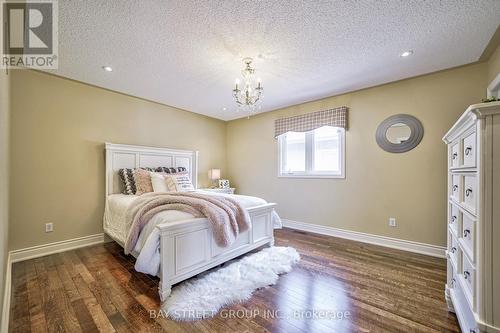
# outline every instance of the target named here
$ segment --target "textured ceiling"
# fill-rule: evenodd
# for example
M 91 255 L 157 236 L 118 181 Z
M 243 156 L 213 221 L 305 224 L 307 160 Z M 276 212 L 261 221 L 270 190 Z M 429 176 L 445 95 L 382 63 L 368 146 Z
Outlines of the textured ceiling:
M 265 93 L 261 112 L 324 97 L 477 61 L 500 23 L 500 0 L 460 0 L 314 1 L 281 0 L 255 1 L 196 1 L 67 0 L 59 2 L 59 69 L 51 72 L 62 76 L 225 120 L 247 116 L 237 110 L 231 95 L 234 80 L 239 74 L 242 66 L 241 57 L 254 56 L 258 76 L 262 78 Z M 415 53 L 407 58 L 399 57 L 401 51 L 412 49 Z M 112 66 L 114 70 L 111 74 L 101 70 L 104 65 Z

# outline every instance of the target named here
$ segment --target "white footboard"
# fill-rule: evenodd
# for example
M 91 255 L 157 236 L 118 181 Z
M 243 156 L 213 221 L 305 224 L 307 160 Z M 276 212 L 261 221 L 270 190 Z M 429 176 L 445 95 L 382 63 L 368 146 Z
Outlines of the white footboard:
M 272 213 L 276 204 L 271 203 L 247 209 L 251 219 L 251 226 L 249 230 L 240 234 L 236 240 L 230 247 L 224 248 L 218 247 L 212 236 L 211 226 L 208 221 L 200 222 L 200 219 L 161 224 L 157 226 L 160 231 L 160 246 L 161 260 L 159 293 L 162 301 L 170 295 L 172 285 L 209 269 L 250 251 L 265 244 L 274 245 Z

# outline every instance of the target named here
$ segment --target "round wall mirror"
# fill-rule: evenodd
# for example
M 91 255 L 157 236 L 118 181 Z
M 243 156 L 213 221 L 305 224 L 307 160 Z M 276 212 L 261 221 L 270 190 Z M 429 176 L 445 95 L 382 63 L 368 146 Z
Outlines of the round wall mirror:
M 390 117 L 381 122 L 377 129 L 376 136 L 376 140 L 379 146 L 386 151 L 394 153 L 400 153 L 408 151 L 416 147 L 420 142 L 423 136 L 423 127 L 420 121 L 411 115 L 399 114 Z

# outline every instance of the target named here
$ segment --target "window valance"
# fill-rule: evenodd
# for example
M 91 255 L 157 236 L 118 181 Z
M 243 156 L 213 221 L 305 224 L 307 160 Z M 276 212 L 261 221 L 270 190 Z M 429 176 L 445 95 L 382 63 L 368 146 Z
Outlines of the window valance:
M 287 132 L 293 131 L 294 132 L 306 132 L 325 126 L 330 126 L 346 128 L 347 126 L 347 107 L 345 106 L 327 110 L 319 111 L 301 115 L 290 117 L 275 120 L 275 138 Z

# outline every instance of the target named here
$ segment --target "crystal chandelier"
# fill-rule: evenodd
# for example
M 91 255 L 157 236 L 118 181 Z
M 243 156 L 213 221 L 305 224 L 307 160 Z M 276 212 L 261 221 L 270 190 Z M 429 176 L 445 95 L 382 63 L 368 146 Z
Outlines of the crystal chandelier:
M 236 80 L 235 87 L 233 90 L 233 96 L 239 108 L 245 111 L 250 112 L 260 109 L 260 102 L 262 95 L 263 90 L 262 85 L 260 79 L 255 80 L 255 69 L 251 66 L 253 59 L 251 58 L 244 58 L 243 61 L 245 64 L 245 66 L 241 72 L 243 79 L 243 86 L 240 90 L 240 80 L 238 79 Z

